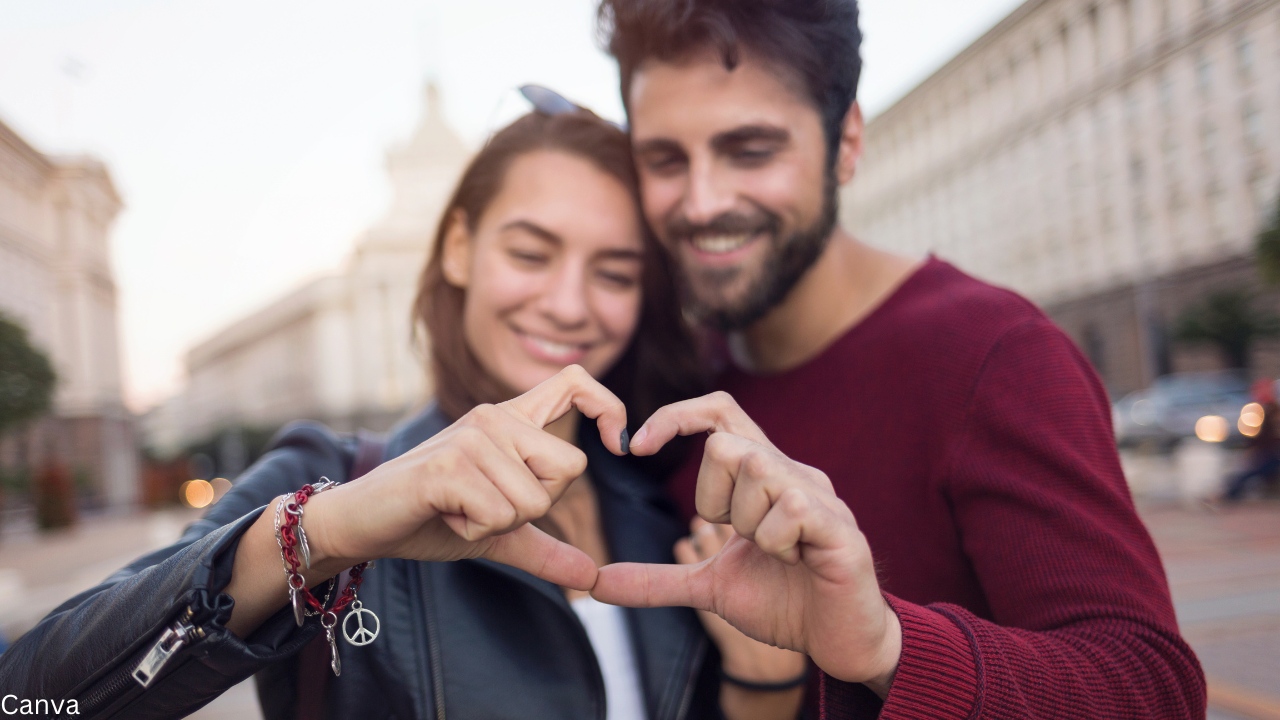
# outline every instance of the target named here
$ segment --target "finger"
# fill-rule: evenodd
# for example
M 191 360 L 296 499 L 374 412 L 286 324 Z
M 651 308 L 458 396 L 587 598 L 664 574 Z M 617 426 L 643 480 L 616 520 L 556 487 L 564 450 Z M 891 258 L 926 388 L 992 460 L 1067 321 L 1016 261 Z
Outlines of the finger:
M 728 393 L 717 392 L 709 395 L 671 404 L 659 409 L 643 424 L 632 439 L 631 450 L 638 455 L 650 455 L 656 452 L 677 435 L 686 436 L 705 432 L 735 434 L 767 446 L 773 447 L 763 432 Z
M 704 559 L 690 538 L 686 537 L 676 542 L 673 548 L 673 552 L 676 562 L 683 565 L 694 564 Z
M 713 527 L 721 547 L 730 539 L 734 531 L 731 525 L 719 524 L 708 524 Z
M 849 573 L 874 573 L 870 552 L 852 514 L 844 504 L 830 505 L 823 497 L 795 488 L 785 491 L 757 530 L 755 542 L 762 552 L 788 563 L 804 562 L 810 571 L 836 582 L 847 581 Z M 853 557 L 862 559 L 866 566 L 849 565 L 849 551 L 853 551 Z
M 553 538 L 532 525 L 523 525 L 512 532 L 493 538 L 490 545 L 481 556 L 525 571 L 559 586 L 585 591 L 597 584 L 597 566 L 585 552 Z
M 754 542 L 765 553 L 793 565 L 801 561 L 800 542 L 805 533 L 805 524 L 811 522 L 812 507 L 809 499 L 802 491 L 793 488 L 785 491 L 759 524 L 755 532 Z
M 712 611 L 712 596 L 709 583 L 704 573 L 705 562 L 692 565 L 662 565 L 638 563 L 617 563 L 600 567 L 596 583 L 590 594 L 597 600 L 611 604 L 638 608 L 672 606 L 683 606 Z
M 730 519 L 733 529 L 744 538 L 754 540 L 757 527 L 769 512 L 788 484 L 786 461 L 776 454 L 757 447 L 742 447 L 736 459 L 733 494 L 730 501 Z
M 759 478 L 766 470 L 763 466 L 774 453 L 763 446 L 735 434 L 717 433 L 707 439 L 695 489 L 695 507 L 699 516 L 712 523 L 731 524 L 742 534 L 744 526 L 752 529 L 767 510 L 771 500 L 768 496 L 761 498 L 755 494 L 766 490 L 760 482 L 747 482 L 747 487 L 739 491 L 739 483 Z M 745 515 L 740 519 L 733 516 L 734 508 Z M 749 519 L 744 513 L 749 509 L 753 514 Z
M 427 494 L 426 502 L 439 513 L 448 526 L 463 539 L 473 542 L 495 534 L 505 532 L 515 525 L 518 514 L 510 502 L 475 466 L 465 466 L 464 470 L 433 483 L 423 483 L 422 487 Z
M 717 554 L 725 543 L 725 538 L 722 538 L 717 529 L 725 526 L 707 523 L 693 533 L 694 547 L 698 552 L 701 559 Z
M 623 445 L 623 436 L 626 430 L 626 410 L 621 401 L 580 366 L 572 364 L 526 393 L 503 404 L 539 428 L 544 427 L 575 408 L 588 417 L 596 420 L 604 445 L 617 455 L 626 454 L 627 450 Z
M 487 448 L 473 448 L 473 458 L 478 468 L 488 481 L 501 492 L 517 513 L 512 525 L 519 525 L 545 516 L 553 504 L 553 498 L 548 485 L 555 487 L 554 483 L 544 484 L 531 468 L 517 456 L 499 451 L 498 446 L 486 437 Z
M 536 427 L 512 412 L 496 406 L 480 406 L 467 414 L 458 424 L 478 429 L 485 441 L 476 441 L 468 444 L 478 462 L 480 453 L 502 454 L 527 469 L 551 496 L 552 501 L 556 501 L 568 485 L 585 471 L 587 463 L 585 454 L 574 445 Z

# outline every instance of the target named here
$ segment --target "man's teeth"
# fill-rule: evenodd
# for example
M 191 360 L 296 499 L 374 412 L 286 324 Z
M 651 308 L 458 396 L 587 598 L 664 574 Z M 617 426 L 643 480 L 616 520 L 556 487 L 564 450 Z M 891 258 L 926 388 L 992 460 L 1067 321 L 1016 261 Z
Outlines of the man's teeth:
M 719 236 L 701 236 L 694 239 L 693 244 L 698 251 L 715 254 L 732 252 L 746 245 L 750 241 L 751 235 L 721 235 Z
M 568 356 L 579 351 L 581 346 L 554 342 L 530 335 L 528 337 L 533 344 L 548 355 L 557 356 Z

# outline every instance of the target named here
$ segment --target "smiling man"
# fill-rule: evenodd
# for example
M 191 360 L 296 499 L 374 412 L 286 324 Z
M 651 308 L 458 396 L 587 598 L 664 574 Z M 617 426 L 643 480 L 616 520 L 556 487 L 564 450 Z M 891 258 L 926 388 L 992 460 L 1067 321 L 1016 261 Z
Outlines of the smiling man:
M 1179 634 L 1160 560 L 1132 505 L 1112 439 L 1107 398 L 1090 366 L 1063 333 L 1028 301 L 967 276 L 937 258 L 914 261 L 866 246 L 837 224 L 837 189 L 855 177 L 864 123 L 856 101 L 860 38 L 855 0 L 605 0 L 599 8 L 603 34 L 619 64 L 647 219 L 682 270 L 688 308 L 725 337 L 721 394 L 664 408 L 646 422 L 630 445 L 636 454 L 651 454 L 675 435 L 708 433 L 704 448 L 672 482 L 687 514 L 732 525 L 737 534 L 711 559 L 685 566 L 614 565 L 602 569 L 594 595 L 614 603 L 636 605 L 686 604 L 713 611 L 756 639 L 808 653 L 821 671 L 827 717 L 1204 717 L 1205 689 L 1199 664 Z

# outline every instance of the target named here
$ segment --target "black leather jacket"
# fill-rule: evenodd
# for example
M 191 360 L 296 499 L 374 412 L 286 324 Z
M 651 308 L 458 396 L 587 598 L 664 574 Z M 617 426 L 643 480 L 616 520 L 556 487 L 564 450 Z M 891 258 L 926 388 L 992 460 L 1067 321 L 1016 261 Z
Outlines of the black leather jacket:
M 272 450 L 242 476 L 228 494 L 172 546 L 142 558 L 58 608 L 0 656 L 0 695 L 12 693 L 21 698 L 77 699 L 81 717 L 174 718 L 190 713 L 255 673 L 264 712 L 270 719 L 294 716 L 298 651 L 320 632 L 314 619 L 298 630 L 287 610 L 280 611 L 243 642 L 225 629 L 233 601 L 225 594 L 238 539 L 272 499 L 323 476 L 343 481 L 350 471 L 356 444 L 314 423 L 300 423 L 283 430 Z M 359 598 L 381 618 L 381 635 L 369 646 L 355 648 L 339 638 L 342 677 L 329 678 L 325 706 L 330 718 L 472 718 L 605 718 L 604 682 L 586 633 L 559 588 L 518 570 L 484 560 L 445 563 L 381 560 L 366 573 Z M 718 716 L 717 657 L 693 612 L 684 608 L 626 610 L 649 716 L 657 720 Z M 581 438 L 599 500 L 601 521 L 613 560 L 671 563 L 671 546 L 683 532 L 659 484 L 602 447 L 593 423 L 585 422 Z M 448 425 L 446 417 L 430 408 L 391 436 L 386 457 L 401 455 Z M 145 658 L 158 659 L 180 639 L 145 691 L 133 675 Z

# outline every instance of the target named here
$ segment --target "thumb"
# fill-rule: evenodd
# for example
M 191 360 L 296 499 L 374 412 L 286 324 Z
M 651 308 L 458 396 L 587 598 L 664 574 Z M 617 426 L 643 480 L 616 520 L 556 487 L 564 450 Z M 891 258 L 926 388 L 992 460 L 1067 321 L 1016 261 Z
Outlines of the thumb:
M 597 581 L 591 593 L 594 598 L 605 603 L 638 608 L 672 606 L 685 606 L 714 612 L 709 582 L 703 570 L 709 561 L 691 565 L 680 565 L 629 563 L 619 563 L 608 565 L 599 569 Z
M 598 570 L 593 560 L 584 552 L 554 538 L 532 525 L 523 525 L 515 530 L 493 538 L 481 557 L 523 570 L 559 586 L 580 590 L 590 590 L 596 583 Z

